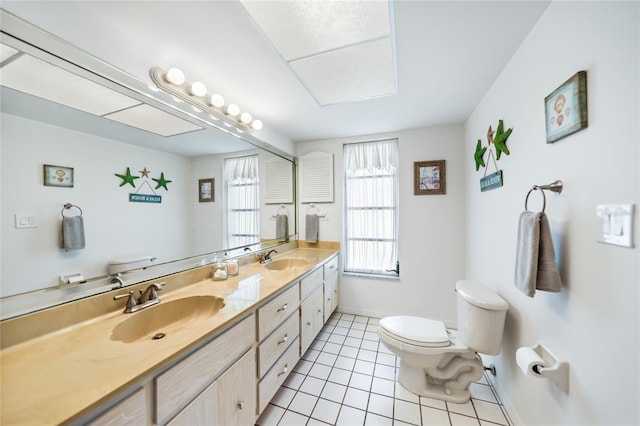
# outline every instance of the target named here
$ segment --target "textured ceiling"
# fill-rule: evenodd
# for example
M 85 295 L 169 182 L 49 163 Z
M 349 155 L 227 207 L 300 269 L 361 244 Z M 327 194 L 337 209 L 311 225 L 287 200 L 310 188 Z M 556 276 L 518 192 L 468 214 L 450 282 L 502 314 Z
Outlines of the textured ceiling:
M 307 89 L 238 1 L 42 1 L 17 2 L 4 0 L 1 7 L 129 73 L 150 83 L 149 70 L 152 66 L 167 68 L 177 66 L 183 69 L 189 80 L 200 80 L 265 123 L 265 132 L 276 133 L 294 141 L 301 141 L 379 133 L 434 125 L 464 122 L 490 87 L 548 5 L 548 1 L 465 1 L 393 1 L 391 25 L 395 27 L 397 71 L 397 95 L 321 107 Z M 346 85 L 352 79 L 355 93 L 361 83 L 352 73 L 345 72 Z M 314 66 L 305 72 L 318 72 L 321 66 Z M 266 1 L 265 6 L 279 3 Z M 331 93 L 331 87 L 322 90 Z

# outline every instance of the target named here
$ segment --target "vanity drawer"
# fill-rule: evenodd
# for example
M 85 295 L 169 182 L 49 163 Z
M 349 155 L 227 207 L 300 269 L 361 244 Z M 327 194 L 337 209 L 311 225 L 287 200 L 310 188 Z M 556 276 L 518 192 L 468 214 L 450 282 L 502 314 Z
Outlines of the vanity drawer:
M 337 272 L 338 270 L 339 263 L 338 256 L 334 256 L 333 258 L 324 264 L 324 279 L 326 279 L 332 274 Z
M 295 339 L 282 356 L 276 362 L 259 384 L 259 413 L 264 410 L 296 364 L 298 363 L 299 357 L 298 351 L 299 351 L 298 339 Z
M 322 283 L 323 279 L 323 268 L 320 267 L 301 280 L 300 285 L 301 300 L 306 299 L 313 291 L 316 288 Z
M 156 391 L 156 422 L 161 425 L 168 419 L 170 415 L 174 414 L 189 402 L 213 381 L 225 368 L 242 355 L 254 342 L 255 330 L 255 317 L 251 315 L 167 371 L 163 373 L 155 379 Z
M 268 371 L 275 361 L 288 347 L 291 343 L 299 334 L 299 317 L 294 313 L 269 337 L 259 345 L 258 351 L 259 357 L 259 377 L 261 377 Z
M 298 284 L 296 284 L 262 307 L 258 309 L 258 319 L 259 341 L 261 341 L 266 337 L 293 312 L 297 311 L 299 303 L 299 289 Z

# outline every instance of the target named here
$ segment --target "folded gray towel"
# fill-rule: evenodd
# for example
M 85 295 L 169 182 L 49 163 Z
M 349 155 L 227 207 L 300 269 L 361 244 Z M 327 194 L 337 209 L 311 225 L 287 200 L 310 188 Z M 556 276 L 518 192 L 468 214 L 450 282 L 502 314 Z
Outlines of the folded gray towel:
M 526 211 L 521 214 L 519 221 L 515 274 L 515 285 L 529 297 L 533 297 L 536 290 L 559 292 L 561 288 L 561 281 L 559 272 L 556 266 L 554 249 L 547 217 L 543 212 L 537 213 Z
M 288 214 L 277 214 L 276 219 L 276 239 L 280 240 L 287 239 L 288 235 Z
M 62 237 L 61 246 L 65 251 L 83 249 L 85 248 L 85 239 L 83 219 L 82 215 L 76 216 L 64 216 L 62 222 Z
M 307 214 L 305 222 L 305 240 L 310 243 L 315 243 L 318 241 L 319 229 L 319 216 L 316 214 Z

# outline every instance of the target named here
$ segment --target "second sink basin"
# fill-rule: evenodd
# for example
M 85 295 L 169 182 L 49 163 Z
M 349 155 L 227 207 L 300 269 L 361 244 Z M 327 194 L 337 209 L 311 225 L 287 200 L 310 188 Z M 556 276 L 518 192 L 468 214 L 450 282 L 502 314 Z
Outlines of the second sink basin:
M 190 297 L 163 302 L 132 314 L 125 314 L 129 316 L 112 329 L 111 339 L 128 343 L 159 339 L 178 332 L 194 322 L 201 321 L 213 316 L 225 306 L 224 299 L 214 296 L 194 296 Z
M 265 268 L 272 270 L 282 270 L 290 268 L 302 267 L 308 265 L 307 261 L 303 259 L 278 259 L 265 264 Z

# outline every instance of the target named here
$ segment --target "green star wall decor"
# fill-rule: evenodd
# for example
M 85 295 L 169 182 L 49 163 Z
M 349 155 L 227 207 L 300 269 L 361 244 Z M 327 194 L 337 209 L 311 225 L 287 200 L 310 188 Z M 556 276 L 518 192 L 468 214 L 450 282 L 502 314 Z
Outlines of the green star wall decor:
M 169 180 L 166 180 L 164 176 L 164 173 L 162 172 L 160 177 L 159 179 L 153 178 L 151 179 L 157 183 L 157 185 L 155 188 L 155 189 L 159 189 L 161 187 L 168 191 L 167 184 L 173 181 Z
M 139 177 L 131 175 L 130 169 L 131 168 L 127 167 L 125 175 L 117 174 L 117 173 L 114 175 L 122 179 L 122 181 L 119 186 L 121 187 L 128 183 L 129 184 L 133 187 L 135 188 L 135 179 L 139 179 Z
M 507 155 L 511 154 L 510 153 L 506 145 L 506 142 L 512 131 L 512 128 L 510 128 L 506 131 L 503 130 L 503 120 L 499 120 L 499 122 L 493 142 L 496 149 L 496 155 L 497 155 L 496 159 L 499 160 L 502 152 L 503 152 Z
M 487 147 L 482 147 L 482 144 L 480 139 L 478 139 L 476 150 L 474 154 L 474 158 L 476 169 L 476 171 L 478 171 L 480 166 L 485 167 L 485 163 L 483 158 L 485 153 L 487 149 Z

